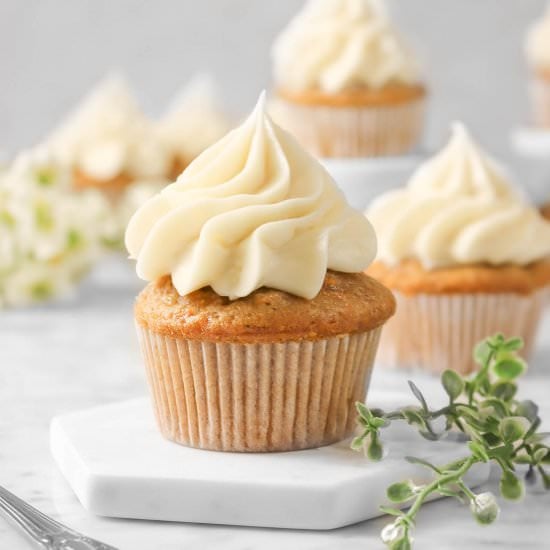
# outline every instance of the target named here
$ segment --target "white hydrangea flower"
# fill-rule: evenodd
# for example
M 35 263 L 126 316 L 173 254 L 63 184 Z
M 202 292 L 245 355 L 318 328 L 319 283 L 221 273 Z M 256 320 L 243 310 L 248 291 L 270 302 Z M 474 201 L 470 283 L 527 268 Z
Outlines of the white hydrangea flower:
M 76 192 L 72 190 L 71 170 L 58 162 L 45 147 L 40 147 L 20 154 L 7 169 L 0 174 L 0 305 L 17 306 L 47 299 L 62 293 L 73 286 L 91 267 L 103 251 L 104 228 L 111 222 L 112 212 L 108 201 L 97 191 Z

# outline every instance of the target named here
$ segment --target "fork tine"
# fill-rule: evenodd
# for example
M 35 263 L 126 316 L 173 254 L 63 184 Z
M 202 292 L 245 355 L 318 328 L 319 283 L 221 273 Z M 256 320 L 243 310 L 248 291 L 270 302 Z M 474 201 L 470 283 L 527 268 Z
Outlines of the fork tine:
M 51 518 L 47 516 L 0 485 L 0 496 L 13 508 L 23 515 L 24 515 L 38 527 L 46 532 L 54 533 L 65 530 L 69 531 L 70 529 Z

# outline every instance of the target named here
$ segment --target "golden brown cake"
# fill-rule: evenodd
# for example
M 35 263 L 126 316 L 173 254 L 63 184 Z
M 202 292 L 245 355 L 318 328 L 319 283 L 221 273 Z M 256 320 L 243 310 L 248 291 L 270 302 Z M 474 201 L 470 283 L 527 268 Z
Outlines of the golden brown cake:
M 329 270 L 319 293 L 314 299 L 308 300 L 279 290 L 263 287 L 242 298 L 233 301 L 216 293 L 210 288 L 204 288 L 183 296 L 179 295 L 167 276 L 149 284 L 138 297 L 135 307 L 135 314 L 138 324 L 157 333 L 186 339 L 249 344 L 307 340 L 313 341 L 346 334 L 365 332 L 379 328 L 395 311 L 395 301 L 391 292 L 376 280 L 361 273 L 344 273 Z
M 163 435 L 172 441 L 204 449 L 243 452 L 287 451 L 326 445 L 350 436 L 355 426 L 355 402 L 364 400 L 382 326 L 396 309 L 392 292 L 361 272 L 373 259 L 377 243 L 372 228 L 365 218 L 349 206 L 326 171 L 265 114 L 265 99 L 262 95 L 256 109 L 242 125 L 196 158 L 173 184 L 136 211 L 127 229 L 126 244 L 131 256 L 137 260 L 137 274 L 151 282 L 136 300 L 135 317 L 158 424 Z

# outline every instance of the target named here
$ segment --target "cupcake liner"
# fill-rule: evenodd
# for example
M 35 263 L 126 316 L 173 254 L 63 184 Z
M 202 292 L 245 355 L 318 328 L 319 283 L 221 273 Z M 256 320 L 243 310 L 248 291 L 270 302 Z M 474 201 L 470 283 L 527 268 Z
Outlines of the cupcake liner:
M 517 336 L 523 338 L 525 345 L 521 353 L 525 358 L 529 356 L 546 300 L 550 293 L 548 289 L 543 289 L 528 295 L 507 293 L 493 294 L 484 293 L 468 294 L 434 295 L 423 294 L 407 296 L 395 291 L 397 311 L 394 317 L 386 324 L 377 359 L 380 364 L 390 367 L 416 368 L 439 374 L 446 369 L 453 369 L 463 374 L 467 374 L 477 369 L 473 356 L 473 349 L 478 342 L 499 332 L 508 337 Z
M 536 126 L 543 128 L 550 128 L 550 78 L 545 77 L 537 74 L 533 74 L 531 79 L 530 90 L 533 117 L 533 121 Z
M 381 327 L 365 333 L 352 334 L 323 340 L 266 344 L 213 343 L 165 336 L 138 325 L 137 330 L 146 367 L 157 422 L 164 437 L 178 443 L 198 448 L 221 451 L 254 452 L 287 451 L 327 445 L 350 436 L 356 425 L 355 402 L 364 400 L 378 343 Z
M 301 144 L 316 156 L 332 158 L 351 157 L 372 157 L 398 155 L 410 152 L 420 142 L 423 128 L 425 105 L 425 98 L 420 98 L 396 105 L 347 107 L 335 106 L 309 105 L 293 103 L 279 97 L 273 104 L 273 116 L 277 122 L 296 137 Z

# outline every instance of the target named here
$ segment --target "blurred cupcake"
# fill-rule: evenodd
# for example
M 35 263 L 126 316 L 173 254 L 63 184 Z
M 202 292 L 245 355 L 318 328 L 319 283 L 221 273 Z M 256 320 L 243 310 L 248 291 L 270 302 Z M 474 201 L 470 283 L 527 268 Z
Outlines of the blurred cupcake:
M 274 63 L 275 94 L 273 112 L 277 122 L 295 135 L 302 144 L 314 154 L 321 157 L 362 157 L 396 155 L 411 151 L 420 142 L 423 125 L 426 90 L 422 83 L 417 63 L 392 26 L 382 0 L 309 0 L 303 9 L 275 41 L 272 54 Z
M 248 120 L 194 160 L 175 182 L 136 212 L 127 229 L 126 242 L 131 257 L 136 258 L 138 276 L 151 282 L 139 296 L 135 308 L 137 326 L 159 426 L 165 438 L 198 448 L 228 451 L 257 452 L 294 450 L 329 444 L 351 435 L 355 424 L 354 402 L 364 398 L 382 325 L 392 315 L 395 305 L 390 291 L 360 271 L 373 259 L 376 247 L 374 232 L 367 220 L 349 206 L 326 171 L 266 115 L 263 97 Z
M 95 188 L 105 192 L 110 198 L 118 199 L 123 189 L 137 180 L 163 180 L 169 172 L 169 155 L 160 142 L 153 124 L 145 117 L 124 81 L 119 77 L 109 77 L 103 81 L 86 97 L 82 103 L 51 136 L 49 143 L 57 157 L 72 169 L 74 185 L 77 189 Z
M 0 175 L 0 308 L 22 306 L 51 299 L 68 293 L 97 261 L 103 249 L 103 240 L 111 237 L 107 230 L 110 213 L 109 204 L 101 194 L 91 189 L 78 194 L 71 189 L 71 173 L 67 168 L 59 164 L 46 149 L 40 148 L 20 154 L 5 172 Z
M 174 180 L 189 163 L 207 148 L 226 134 L 230 128 L 230 123 L 221 106 L 213 78 L 208 75 L 198 75 L 178 94 L 158 124 L 158 134 L 171 159 L 171 176 Z
M 534 121 L 535 125 L 544 128 L 550 128 L 550 6 L 538 22 L 532 26 L 527 35 L 526 48 L 526 53 L 531 73 L 531 96 Z
M 406 188 L 388 193 L 373 202 L 367 213 L 377 232 L 379 243 L 378 260 L 366 271 L 394 291 L 397 301 L 397 315 L 388 323 L 380 350 L 380 362 L 389 365 L 420 368 L 435 372 L 451 368 L 463 373 L 473 371 L 472 349 L 479 340 L 498 332 L 524 338 L 526 356 L 531 349 L 545 299 L 550 292 L 550 224 L 542 218 L 536 209 L 526 204 L 509 183 L 499 167 L 478 148 L 462 125 L 456 124 L 447 147 L 417 170 Z

